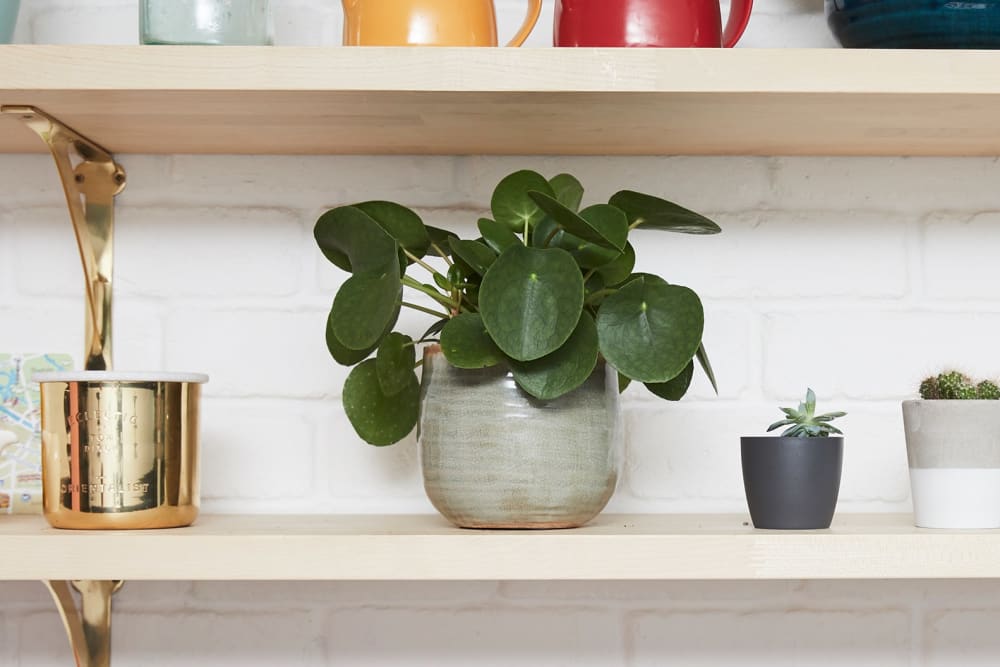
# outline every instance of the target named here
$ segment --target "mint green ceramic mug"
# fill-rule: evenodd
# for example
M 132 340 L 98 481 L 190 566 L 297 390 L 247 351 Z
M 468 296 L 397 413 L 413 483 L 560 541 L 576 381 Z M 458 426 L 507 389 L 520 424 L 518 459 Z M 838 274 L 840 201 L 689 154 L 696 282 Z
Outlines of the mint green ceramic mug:
M 0 0 L 0 43 L 9 43 L 12 39 L 16 25 L 19 10 L 20 0 Z

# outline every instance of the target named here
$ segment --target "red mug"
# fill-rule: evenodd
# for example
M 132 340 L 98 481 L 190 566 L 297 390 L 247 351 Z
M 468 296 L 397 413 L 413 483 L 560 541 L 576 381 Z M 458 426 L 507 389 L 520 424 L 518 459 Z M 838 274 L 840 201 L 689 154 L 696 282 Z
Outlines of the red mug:
M 742 35 L 749 21 L 753 0 L 732 0 L 729 19 L 723 32 L 718 0 L 556 0 L 554 45 L 567 47 L 733 47 Z

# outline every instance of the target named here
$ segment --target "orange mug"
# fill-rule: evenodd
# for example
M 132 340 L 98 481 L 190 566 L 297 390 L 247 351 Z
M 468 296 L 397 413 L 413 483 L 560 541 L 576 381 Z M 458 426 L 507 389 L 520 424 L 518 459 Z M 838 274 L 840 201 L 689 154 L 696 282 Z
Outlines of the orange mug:
M 498 42 L 495 10 L 493 0 L 343 0 L 345 17 L 343 44 L 354 46 L 497 46 Z M 542 0 L 529 0 L 528 15 L 520 30 L 506 46 L 521 46 L 535 27 L 542 8 Z

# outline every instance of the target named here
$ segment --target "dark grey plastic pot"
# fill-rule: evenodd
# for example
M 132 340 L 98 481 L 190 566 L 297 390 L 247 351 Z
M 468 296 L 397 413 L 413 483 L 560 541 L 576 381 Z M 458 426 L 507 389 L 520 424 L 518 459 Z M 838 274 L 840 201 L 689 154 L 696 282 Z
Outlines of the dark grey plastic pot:
M 766 437 L 744 437 L 740 440 L 745 491 L 752 520 L 755 528 L 770 529 L 824 529 L 830 526 L 836 508 L 841 478 L 843 455 L 843 437 L 818 438 Z

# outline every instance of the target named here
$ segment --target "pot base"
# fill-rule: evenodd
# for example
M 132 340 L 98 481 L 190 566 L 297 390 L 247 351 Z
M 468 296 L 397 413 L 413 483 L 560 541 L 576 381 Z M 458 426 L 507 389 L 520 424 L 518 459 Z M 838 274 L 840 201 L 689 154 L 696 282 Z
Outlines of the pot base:
M 590 521 L 579 522 L 571 521 L 569 522 L 515 523 L 517 522 L 491 523 L 480 523 L 454 524 L 458 527 L 463 529 L 484 530 L 549 530 L 572 529 L 581 527 Z
M 911 468 L 910 473 L 914 510 L 914 522 L 917 527 L 936 529 L 1000 529 L 1000 469 L 954 468 Z

